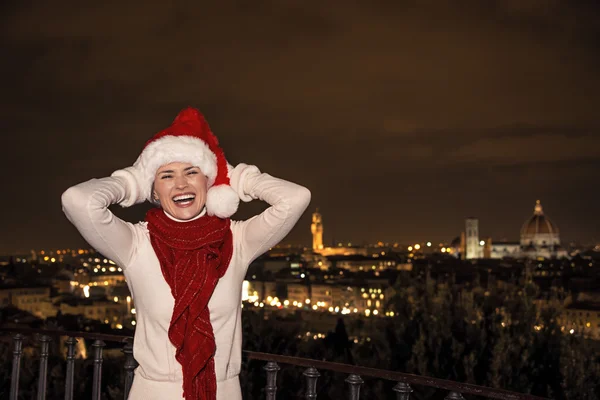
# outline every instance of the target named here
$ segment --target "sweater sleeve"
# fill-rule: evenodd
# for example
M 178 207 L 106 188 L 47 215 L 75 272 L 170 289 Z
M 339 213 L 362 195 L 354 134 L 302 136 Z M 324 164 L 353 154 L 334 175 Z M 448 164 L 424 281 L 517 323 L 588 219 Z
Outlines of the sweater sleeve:
M 248 264 L 277 244 L 288 234 L 306 209 L 310 201 L 311 195 L 310 191 L 306 188 L 297 184 L 273 177 L 264 173 L 248 175 L 247 180 L 244 184 L 247 193 L 254 199 L 258 199 L 269 203 L 270 207 L 260 214 L 242 222 L 242 240 L 241 245 L 242 257 Z
M 93 179 L 67 189 L 62 196 L 62 207 L 64 212 L 86 241 L 100 253 L 113 260 L 124 269 L 130 262 L 134 249 L 133 245 L 135 234 L 133 225 L 122 220 L 115 216 L 108 208 L 112 204 L 117 204 L 123 201 L 127 195 L 127 182 L 121 177 L 109 177 L 100 179 Z

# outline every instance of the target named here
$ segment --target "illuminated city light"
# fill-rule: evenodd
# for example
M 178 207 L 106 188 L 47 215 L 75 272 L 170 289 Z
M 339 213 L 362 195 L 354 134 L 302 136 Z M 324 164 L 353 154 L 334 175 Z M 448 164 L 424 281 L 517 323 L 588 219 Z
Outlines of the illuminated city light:
M 134 319 L 133 321 L 132 319 L 131 324 L 135 326 L 136 325 L 136 321 Z
M 119 300 L 117 296 L 116 296 L 113 298 L 114 302 L 118 302 Z
M 420 244 L 415 244 L 414 247 L 415 250 L 419 250 L 421 248 Z
M 136 309 L 134 308 L 131 309 L 131 314 L 136 314 Z
M 428 242 L 426 243 L 427 247 L 431 247 L 432 243 L 430 242 Z
M 249 296 L 248 292 L 249 288 L 249 282 L 246 280 L 245 279 L 242 283 L 242 301 L 247 301 L 249 300 Z
M 413 249 L 413 247 L 412 246 L 408 246 L 407 250 L 410 251 L 414 250 Z

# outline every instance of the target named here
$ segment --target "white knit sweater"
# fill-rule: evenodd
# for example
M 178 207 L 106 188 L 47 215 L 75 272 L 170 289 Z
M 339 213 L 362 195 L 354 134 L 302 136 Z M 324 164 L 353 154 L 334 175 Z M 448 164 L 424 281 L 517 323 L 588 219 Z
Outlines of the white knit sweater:
M 138 363 L 129 399 L 165 400 L 182 398 L 182 368 L 175 358 L 175 349 L 167 335 L 174 303 L 170 288 L 162 276 L 161 268 L 150 241 L 145 221 L 133 225 L 116 217 L 108 208 L 112 204 L 120 204 L 127 196 L 129 182 L 120 176 L 98 179 L 93 179 L 70 188 L 62 196 L 63 211 L 90 245 L 122 267 L 135 303 L 137 319 L 134 341 L 134 356 Z M 282 240 L 289 233 L 310 202 L 310 192 L 304 187 L 261 173 L 256 169 L 250 173 L 243 174 L 235 189 L 243 200 L 260 199 L 271 205 L 264 212 L 245 221 L 232 221 L 231 226 L 233 237 L 233 255 L 226 273 L 219 281 L 209 302 L 210 318 L 216 341 L 215 365 L 217 382 L 217 399 L 241 400 L 238 375 L 240 371 L 242 339 L 241 324 L 241 287 L 248 266 L 252 261 Z

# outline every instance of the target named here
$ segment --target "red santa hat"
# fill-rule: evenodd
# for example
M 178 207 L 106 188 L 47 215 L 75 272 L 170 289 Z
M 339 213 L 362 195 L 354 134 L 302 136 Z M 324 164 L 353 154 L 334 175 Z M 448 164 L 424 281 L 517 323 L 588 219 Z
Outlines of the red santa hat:
M 204 117 L 197 109 L 189 107 L 180 112 L 169 127 L 159 132 L 146 143 L 140 155 L 134 165 L 143 174 L 144 184 L 140 189 L 147 200 L 151 201 L 151 192 L 156 172 L 161 166 L 174 162 L 185 162 L 199 167 L 207 178 L 208 188 L 206 203 L 207 214 L 223 218 L 228 218 L 236 212 L 239 202 L 239 197 L 230 185 L 228 174 L 228 165 L 222 149 Z

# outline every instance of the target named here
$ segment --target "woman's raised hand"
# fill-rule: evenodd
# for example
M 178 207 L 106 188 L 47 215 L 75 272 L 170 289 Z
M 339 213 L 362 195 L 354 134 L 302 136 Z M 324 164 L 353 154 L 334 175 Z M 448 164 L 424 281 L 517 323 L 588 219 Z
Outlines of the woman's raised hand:
M 126 194 L 124 199 L 118 204 L 124 207 L 129 207 L 135 204 L 143 203 L 147 198 L 144 187 L 150 185 L 144 182 L 144 175 L 141 169 L 138 165 L 134 164 L 133 166 L 128 167 L 116 171 L 111 174 L 111 177 L 121 178 L 125 182 Z
M 254 199 L 251 194 L 251 188 L 248 184 L 249 180 L 252 176 L 260 175 L 260 170 L 255 166 L 241 163 L 234 167 L 228 165 L 229 169 L 230 186 L 234 189 L 242 201 L 248 202 Z

